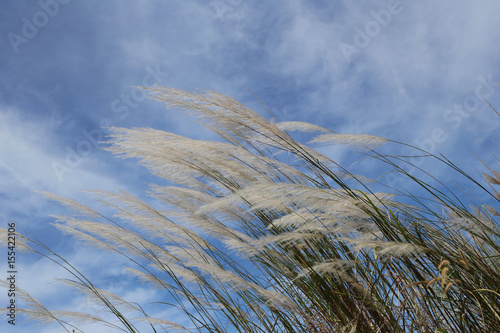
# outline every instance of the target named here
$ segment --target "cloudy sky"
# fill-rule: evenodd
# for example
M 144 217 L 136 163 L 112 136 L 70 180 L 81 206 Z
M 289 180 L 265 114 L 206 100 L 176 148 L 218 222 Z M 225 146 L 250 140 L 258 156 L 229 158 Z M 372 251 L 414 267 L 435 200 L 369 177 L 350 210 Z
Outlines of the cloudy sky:
M 76 246 L 52 227 L 49 215 L 64 213 L 64 209 L 41 198 L 34 190 L 48 191 L 88 204 L 92 200 L 81 190 L 122 188 L 140 196 L 154 178 L 132 161 L 114 159 L 109 152 L 99 150 L 97 142 L 104 139 L 107 126 L 156 128 L 195 138 L 213 138 L 210 133 L 193 124 L 192 119 L 165 109 L 160 103 L 146 99 L 143 92 L 135 87 L 159 85 L 187 90 L 206 89 L 230 95 L 259 112 L 266 114 L 252 92 L 281 120 L 307 121 L 343 133 L 366 133 L 404 142 L 447 156 L 472 174 L 482 169 L 475 155 L 492 162 L 500 121 L 484 100 L 500 109 L 500 88 L 493 83 L 500 81 L 500 19 L 500 2 L 492 0 L 464 1 L 403 0 L 399 1 L 255 0 L 197 0 L 181 1 L 165 0 L 107 1 L 41 0 L 4 2 L 0 14 L 0 171 L 1 223 L 16 222 L 18 231 L 34 235 L 75 261 L 117 292 L 145 302 L 151 299 L 152 293 L 112 276 L 121 276 L 121 263 L 104 257 L 98 262 L 98 253 Z M 69 302 L 50 281 L 61 270 L 42 259 L 19 255 L 19 284 L 50 306 L 76 309 L 83 305 Z M 33 328 L 32 332 L 54 332 L 49 329 Z M 3 290 L 0 300 L 8 302 Z M 94 332 L 109 332 L 107 328 Z

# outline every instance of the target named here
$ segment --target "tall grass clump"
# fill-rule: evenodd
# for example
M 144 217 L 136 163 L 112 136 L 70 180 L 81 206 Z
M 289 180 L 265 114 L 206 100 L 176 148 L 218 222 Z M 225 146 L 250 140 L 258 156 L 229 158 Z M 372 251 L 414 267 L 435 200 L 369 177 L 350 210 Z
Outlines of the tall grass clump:
M 214 92 L 194 93 L 164 88 L 154 88 L 151 96 L 172 108 L 183 109 L 224 140 L 218 141 L 201 141 L 158 130 L 113 128 L 107 149 L 117 156 L 136 159 L 156 176 L 166 179 L 171 186 L 152 185 L 150 192 L 154 205 L 123 191 L 94 191 L 98 201 L 117 211 L 114 216 L 106 216 L 88 207 L 52 194 L 46 196 L 76 210 L 81 216 L 58 216 L 56 227 L 91 246 L 130 258 L 129 273 L 156 291 L 158 305 L 180 309 L 191 322 L 187 327 L 148 315 L 144 307 L 97 287 L 64 258 L 34 239 L 25 239 L 25 247 L 41 254 L 65 267 L 75 278 L 66 283 L 88 295 L 116 318 L 113 322 L 96 314 L 49 310 L 28 294 L 24 294 L 24 314 L 42 322 L 58 322 L 69 331 L 84 323 L 100 323 L 128 332 L 138 332 L 138 322 L 148 322 L 151 332 L 392 332 L 500 332 L 500 268 L 499 193 L 494 190 L 500 183 L 500 174 L 493 165 L 483 181 L 469 176 L 447 159 L 404 144 L 373 136 L 339 134 L 309 123 L 269 121 L 233 99 Z M 436 163 L 465 185 L 462 189 L 434 178 L 431 172 L 408 173 L 405 165 L 409 160 L 400 155 L 384 153 L 389 149 L 417 153 Z M 344 165 L 310 147 L 321 145 L 344 145 L 353 151 L 356 163 Z M 391 188 L 384 181 L 388 175 L 396 175 L 405 182 L 407 189 Z M 306 145 L 295 140 L 290 133 L 298 131 L 301 137 L 314 136 Z

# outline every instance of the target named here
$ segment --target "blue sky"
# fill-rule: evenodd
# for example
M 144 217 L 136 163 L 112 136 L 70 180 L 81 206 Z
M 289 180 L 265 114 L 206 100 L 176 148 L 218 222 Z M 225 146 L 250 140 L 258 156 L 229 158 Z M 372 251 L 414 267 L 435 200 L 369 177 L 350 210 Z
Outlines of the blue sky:
M 65 210 L 41 198 L 33 190 L 48 191 L 86 203 L 93 202 L 82 190 L 123 188 L 142 197 L 147 182 L 158 181 L 133 161 L 116 159 L 95 145 L 106 133 L 105 126 L 151 127 L 202 139 L 215 138 L 187 117 L 165 109 L 162 104 L 146 99 L 136 85 L 158 85 L 189 90 L 202 89 L 213 90 L 232 96 L 263 114 L 264 110 L 249 91 L 247 87 L 281 120 L 307 121 L 343 133 L 365 133 L 413 144 L 445 155 L 472 174 L 484 170 L 474 154 L 491 163 L 500 122 L 483 98 L 500 109 L 500 88 L 491 82 L 500 81 L 500 37 L 500 2 L 483 0 L 473 2 L 444 0 L 358 1 L 294 0 L 280 1 L 220 0 L 196 1 L 151 0 L 117 1 L 40 0 L 4 2 L 0 14 L 0 173 L 1 223 L 16 221 L 19 231 L 35 235 L 83 266 L 98 278 L 103 275 L 103 267 L 120 274 L 120 263 L 103 256 L 104 266 L 96 260 L 98 254 L 74 245 L 51 226 L 50 214 L 61 214 Z M 44 261 L 20 256 L 20 285 L 53 306 L 75 307 L 66 300 L 53 296 L 59 288 L 48 282 L 59 270 Z M 125 283 L 120 292 L 148 301 L 151 293 Z M 53 332 L 36 327 L 32 332 Z

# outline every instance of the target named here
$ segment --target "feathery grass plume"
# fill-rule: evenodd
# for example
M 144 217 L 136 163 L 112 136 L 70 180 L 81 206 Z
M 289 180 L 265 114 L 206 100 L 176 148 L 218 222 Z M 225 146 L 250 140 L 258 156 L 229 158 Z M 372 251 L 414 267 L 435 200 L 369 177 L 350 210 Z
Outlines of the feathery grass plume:
M 312 132 L 331 132 L 331 131 L 322 127 L 312 124 L 304 122 L 298 121 L 288 121 L 284 122 L 280 122 L 276 123 L 276 125 L 280 130 L 287 131 L 291 131 Z
M 171 321 L 164 320 L 157 318 L 144 317 L 142 318 L 137 318 L 137 320 L 147 322 L 151 324 L 156 325 L 160 327 L 167 332 L 181 332 L 188 333 L 192 332 L 183 326 Z
M 350 134 L 346 134 L 328 133 L 317 136 L 317 137 L 308 142 L 310 143 L 321 143 L 328 142 L 340 144 L 346 144 L 354 147 L 359 146 L 367 150 L 374 149 L 386 143 L 388 140 L 379 137 L 368 135 Z
M 150 89 L 153 98 L 191 114 L 206 127 L 218 134 L 225 142 L 196 140 L 158 130 L 112 128 L 109 150 L 119 157 L 137 159 L 154 174 L 167 180 L 168 186 L 152 185 L 149 194 L 157 202 L 149 203 L 123 191 L 93 191 L 96 200 L 117 212 L 109 218 L 92 209 L 55 195 L 45 195 L 77 211 L 82 217 L 56 217 L 58 228 L 90 245 L 130 259 L 127 271 L 145 285 L 155 288 L 156 297 L 151 304 L 139 305 L 98 288 L 63 258 L 34 240 L 32 248 L 64 267 L 75 276 L 74 288 L 85 290 L 117 319 L 115 325 L 125 331 L 136 332 L 135 322 L 148 322 L 152 331 L 229 332 L 356 332 L 366 333 L 421 332 L 500 332 L 500 302 L 498 287 L 500 276 L 500 233 L 497 207 L 500 199 L 497 192 L 490 191 L 447 159 L 408 145 L 369 135 L 339 134 L 319 126 L 300 122 L 270 122 L 234 99 L 214 92 L 192 92 L 158 87 Z M 412 193 L 406 193 L 385 185 L 383 175 L 375 181 L 295 140 L 289 133 L 295 131 L 320 133 L 309 144 L 321 143 L 346 145 L 362 155 L 356 166 L 370 159 L 370 171 L 376 163 L 412 182 Z M 420 168 L 428 184 L 402 166 L 410 163 L 401 157 L 380 153 L 374 149 L 386 143 L 398 144 L 442 163 L 443 167 L 469 182 L 473 197 L 484 198 L 483 202 L 468 200 Z M 80 315 L 72 316 L 39 308 L 33 319 L 52 321 L 60 314 L 63 326 L 80 324 Z M 151 315 L 164 307 L 179 310 L 183 315 L 182 322 L 191 321 L 191 327 Z M 492 185 L 498 185 L 498 173 L 489 169 L 490 175 L 484 178 Z M 133 318 L 121 310 L 133 310 L 141 316 Z
M 84 216 L 91 218 L 99 218 L 103 217 L 101 214 L 91 208 L 69 199 L 55 194 L 44 191 L 38 191 L 43 197 L 50 200 L 55 201 Z
M 24 307 L 15 309 L 18 313 L 26 316 L 34 322 L 36 326 L 57 323 L 68 332 L 70 328 L 79 332 L 84 332 L 77 327 L 79 326 L 89 324 L 98 324 L 119 330 L 123 330 L 117 325 L 99 316 L 81 312 L 71 311 L 49 310 L 36 299 L 24 290 L 18 287 L 16 289 L 16 294 L 19 300 L 24 303 Z M 5 281 L 0 281 L 0 284 L 7 288 L 9 287 Z M 89 292 L 89 288 L 82 288 L 87 292 Z M 7 314 L 9 309 L 1 311 Z
M 8 228 L 0 228 L 0 234 L 1 236 L 0 241 L 0 245 L 7 247 L 15 246 L 14 250 L 22 253 L 26 253 L 35 252 L 30 246 L 30 238 L 27 237 L 21 234 L 16 231 L 15 235 L 14 240 L 9 236 L 10 234 Z M 11 242 L 14 241 L 14 244 Z

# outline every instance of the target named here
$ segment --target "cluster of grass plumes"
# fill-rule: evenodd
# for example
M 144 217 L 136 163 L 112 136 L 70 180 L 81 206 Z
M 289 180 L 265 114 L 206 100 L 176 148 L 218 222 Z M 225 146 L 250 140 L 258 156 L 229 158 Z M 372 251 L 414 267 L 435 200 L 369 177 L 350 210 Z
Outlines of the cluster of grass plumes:
M 484 201 L 470 206 L 437 181 L 427 183 L 404 170 L 399 156 L 388 156 L 374 150 L 385 144 L 401 144 L 368 135 L 341 135 L 315 125 L 299 122 L 271 122 L 231 98 L 212 92 L 202 94 L 157 87 L 151 95 L 171 107 L 184 109 L 223 138 L 224 142 L 200 141 L 153 129 L 113 129 L 109 149 L 118 156 L 137 159 L 154 174 L 172 182 L 172 186 L 152 185 L 151 194 L 159 204 L 155 207 L 126 192 L 96 192 L 99 201 L 116 210 L 116 215 L 107 217 L 89 208 L 51 194 L 47 196 L 75 209 L 87 218 L 58 217 L 57 227 L 93 246 L 131 258 L 130 274 L 136 275 L 146 284 L 157 289 L 158 301 L 182 310 L 191 321 L 190 328 L 149 316 L 142 307 L 96 287 L 60 256 L 50 252 L 41 252 L 73 273 L 76 280 L 67 282 L 87 293 L 117 317 L 117 323 L 104 323 L 136 333 L 135 321 L 147 321 L 153 331 L 228 332 L 500 332 L 500 248 L 498 223 L 500 194 L 465 174 L 444 158 L 425 153 L 466 179 Z M 410 182 L 418 195 L 383 186 L 383 177 L 376 181 L 354 174 L 344 166 L 291 137 L 293 131 L 317 133 L 310 143 L 345 145 L 388 168 Z M 84 322 L 105 322 L 98 315 L 51 312 L 33 300 L 26 313 L 41 321 L 57 321 L 66 328 Z M 493 186 L 500 185 L 500 174 L 492 169 L 485 179 Z

